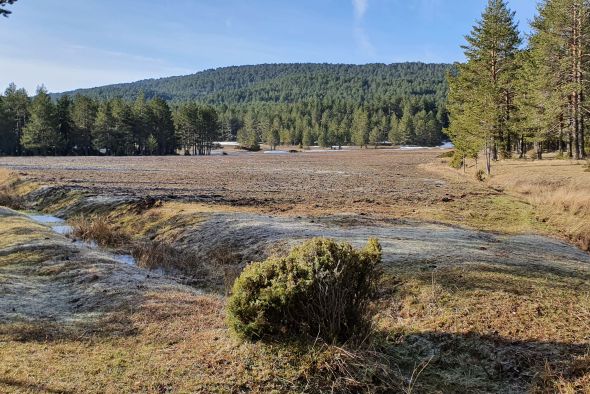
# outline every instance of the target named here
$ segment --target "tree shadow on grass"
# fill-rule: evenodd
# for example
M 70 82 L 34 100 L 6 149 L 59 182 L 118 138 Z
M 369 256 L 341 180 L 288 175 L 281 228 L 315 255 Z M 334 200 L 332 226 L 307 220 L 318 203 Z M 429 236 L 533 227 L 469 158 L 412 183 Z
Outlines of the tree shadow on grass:
M 586 379 L 590 383 L 590 348 L 588 344 L 572 344 L 553 342 L 525 341 L 515 341 L 497 336 L 487 336 L 474 333 L 462 334 L 455 334 L 440 332 L 422 332 L 403 336 L 398 338 L 387 347 L 386 353 L 394 360 L 405 376 L 410 376 L 423 365 L 428 365 L 416 380 L 414 393 L 430 393 L 434 392 L 455 393 L 489 393 L 510 392 L 515 393 L 538 392 L 554 392 L 556 382 L 560 379 L 566 382 L 571 382 L 574 388 L 577 380 Z M 590 386 L 585 386 L 586 391 Z

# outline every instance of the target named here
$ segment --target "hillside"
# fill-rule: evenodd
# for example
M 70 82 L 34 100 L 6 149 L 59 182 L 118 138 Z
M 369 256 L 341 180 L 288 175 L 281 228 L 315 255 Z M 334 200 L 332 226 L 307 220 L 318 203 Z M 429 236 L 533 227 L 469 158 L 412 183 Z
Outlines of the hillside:
M 232 104 L 256 102 L 280 102 L 293 103 L 315 99 L 343 100 L 348 102 L 361 103 L 379 98 L 390 99 L 395 97 L 424 96 L 431 98 L 442 98 L 446 92 L 445 75 L 451 66 L 444 64 L 400 63 L 388 65 L 382 64 L 358 65 L 305 64 L 272 64 L 218 68 L 189 75 L 147 80 L 65 92 L 70 95 L 81 94 L 95 98 L 106 99 L 117 97 L 132 100 L 143 90 L 147 98 L 159 97 L 171 102 L 199 101 L 213 104 Z M 52 95 L 60 97 L 62 93 Z

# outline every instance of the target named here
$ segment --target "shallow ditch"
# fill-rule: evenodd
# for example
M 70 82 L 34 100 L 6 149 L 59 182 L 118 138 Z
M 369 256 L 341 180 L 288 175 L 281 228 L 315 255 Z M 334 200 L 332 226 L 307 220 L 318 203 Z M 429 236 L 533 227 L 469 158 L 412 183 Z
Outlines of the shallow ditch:
M 50 215 L 37 212 L 25 211 L 24 214 L 37 223 L 41 224 L 50 228 L 54 232 L 72 239 L 72 243 L 79 248 L 83 248 L 95 250 L 99 250 L 110 258 L 118 262 L 128 265 L 136 265 L 136 260 L 132 255 L 128 254 L 115 253 L 105 248 L 101 248 L 94 241 L 85 241 L 73 238 L 72 237 L 73 228 L 62 219 L 55 216 Z

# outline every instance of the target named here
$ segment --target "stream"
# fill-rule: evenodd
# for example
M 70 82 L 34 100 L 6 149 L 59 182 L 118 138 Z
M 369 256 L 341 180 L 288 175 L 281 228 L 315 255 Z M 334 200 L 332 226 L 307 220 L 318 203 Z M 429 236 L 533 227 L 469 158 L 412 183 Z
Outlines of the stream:
M 22 212 L 31 219 L 36 222 L 52 229 L 52 231 L 63 236 L 70 237 L 73 231 L 73 227 L 69 225 L 62 219 L 57 217 L 36 212 L 27 212 Z M 136 265 L 136 260 L 132 255 L 126 254 L 114 253 L 104 248 L 100 248 L 94 241 L 83 241 L 72 238 L 74 244 L 80 248 L 99 249 L 109 257 L 118 262 L 129 265 Z

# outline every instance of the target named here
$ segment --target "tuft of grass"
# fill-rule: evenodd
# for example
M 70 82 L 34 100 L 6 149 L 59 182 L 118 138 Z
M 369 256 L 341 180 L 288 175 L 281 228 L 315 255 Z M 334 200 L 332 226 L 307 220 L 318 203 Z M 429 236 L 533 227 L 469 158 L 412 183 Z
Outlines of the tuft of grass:
M 113 225 L 111 224 L 106 216 L 79 216 L 72 219 L 70 222 L 72 226 L 72 235 L 77 238 L 87 241 L 95 241 L 98 245 L 106 247 L 119 247 L 128 244 L 131 238 L 128 234 L 118 229 Z
M 133 247 L 133 255 L 136 259 L 139 266 L 143 268 L 152 269 L 162 269 L 169 272 L 181 272 L 184 274 L 189 274 L 195 276 L 199 276 L 206 284 L 207 270 L 202 261 L 196 258 L 194 254 L 189 251 L 181 251 L 166 242 L 148 241 L 150 242 L 136 243 Z
M 485 181 L 486 177 L 486 174 L 484 170 L 480 169 L 478 169 L 475 173 L 475 178 L 478 182 L 482 182 Z
M 19 181 L 18 175 L 8 170 L 0 168 L 0 206 L 4 206 L 13 209 L 17 210 L 24 209 L 25 203 L 22 197 L 20 196 L 15 188 L 16 183 Z
M 24 202 L 20 197 L 16 195 L 11 191 L 5 188 L 0 188 L 0 206 L 4 206 L 12 209 L 19 210 L 26 208 Z

